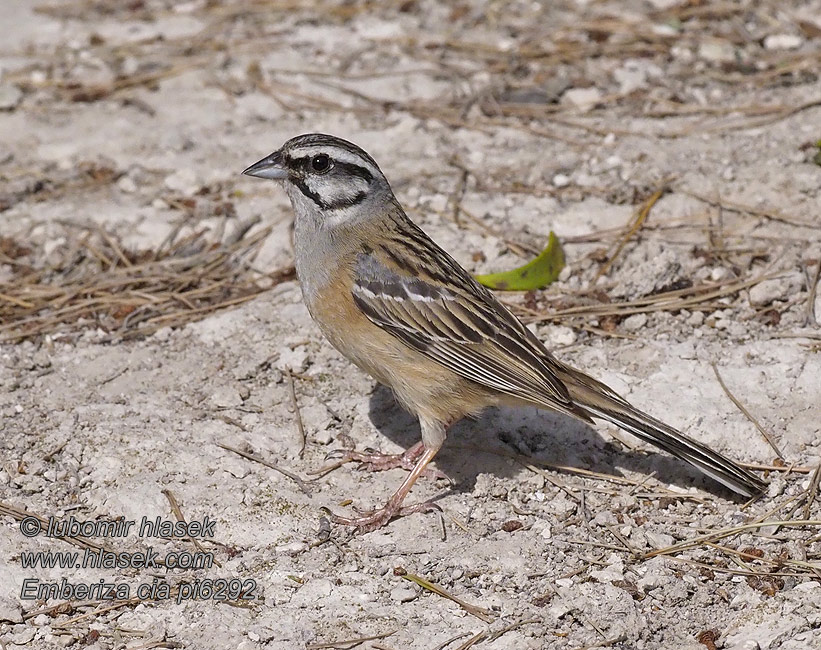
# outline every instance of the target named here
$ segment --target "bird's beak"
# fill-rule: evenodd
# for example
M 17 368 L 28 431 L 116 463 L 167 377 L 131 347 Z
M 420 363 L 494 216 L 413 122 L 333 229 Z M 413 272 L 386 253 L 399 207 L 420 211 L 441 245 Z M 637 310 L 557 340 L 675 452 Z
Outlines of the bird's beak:
M 280 180 L 287 179 L 288 175 L 288 170 L 282 165 L 282 156 L 280 152 L 276 151 L 245 169 L 242 173 L 246 175 L 253 176 L 265 179 Z

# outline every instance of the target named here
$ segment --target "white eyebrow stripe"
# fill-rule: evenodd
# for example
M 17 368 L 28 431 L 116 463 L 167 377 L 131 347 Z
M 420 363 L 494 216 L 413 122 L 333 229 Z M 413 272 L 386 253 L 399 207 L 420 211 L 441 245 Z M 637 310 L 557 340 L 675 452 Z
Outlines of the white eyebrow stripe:
M 323 154 L 329 155 L 332 159 L 340 162 L 354 165 L 365 168 L 374 175 L 379 175 L 378 170 L 364 158 L 356 154 L 340 148 L 334 147 L 316 145 L 314 146 L 305 146 L 292 149 L 289 153 L 292 158 L 312 157 L 316 155 Z

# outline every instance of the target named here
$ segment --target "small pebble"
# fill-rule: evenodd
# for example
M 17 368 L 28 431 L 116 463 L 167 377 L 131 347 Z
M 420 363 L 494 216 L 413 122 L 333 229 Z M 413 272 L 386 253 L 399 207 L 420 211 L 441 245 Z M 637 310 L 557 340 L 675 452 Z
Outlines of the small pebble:
M 575 332 L 572 328 L 565 326 L 553 326 L 549 328 L 547 335 L 550 343 L 555 346 L 564 346 L 571 345 L 575 342 L 577 337 Z
M 9 84 L 0 85 L 0 110 L 10 111 L 15 109 L 18 106 L 22 99 L 23 95 L 22 91 L 16 86 Z
M 725 41 L 708 41 L 700 45 L 698 51 L 699 57 L 707 61 L 715 63 L 729 63 L 735 61 L 735 49 L 731 42 Z
M 717 282 L 722 281 L 728 279 L 732 276 L 732 272 L 728 269 L 724 267 L 717 267 L 711 270 L 710 276 L 711 280 Z
M 584 112 L 588 111 L 595 107 L 602 99 L 602 93 L 595 87 L 587 88 L 575 88 L 567 90 L 562 97 L 561 104 L 569 104 Z
M 804 40 L 801 36 L 790 34 L 774 34 L 766 37 L 764 41 L 764 47 L 768 50 L 784 50 L 797 49 L 803 44 Z
M 626 318 L 622 323 L 622 326 L 625 330 L 634 332 L 643 329 L 647 323 L 648 319 L 647 315 L 643 313 L 634 314 Z
M 164 182 L 166 188 L 180 193 L 186 196 L 192 196 L 200 189 L 201 183 L 199 182 L 195 173 L 191 168 L 184 167 L 165 177 Z
M 562 173 L 560 173 L 553 176 L 552 183 L 555 187 L 560 188 L 568 186 L 570 184 L 571 180 L 569 176 Z
M 749 290 L 749 301 L 752 307 L 766 306 L 783 297 L 785 292 L 788 288 L 788 284 L 781 279 L 776 278 L 764 281 L 756 285 Z
M 413 601 L 417 596 L 417 592 L 412 587 L 403 585 L 398 585 L 391 590 L 390 597 L 392 601 L 401 603 Z
M 226 408 L 240 406 L 243 401 L 239 392 L 236 387 L 228 386 L 221 386 L 210 395 L 210 400 L 215 407 Z
M 674 544 L 675 540 L 671 535 L 663 533 L 658 533 L 651 531 L 643 531 L 649 544 L 655 549 L 659 549 L 666 548 Z
M 698 327 L 702 325 L 705 319 L 704 313 L 696 311 L 691 314 L 688 318 L 686 322 L 689 325 L 693 327 Z
M 117 185 L 120 190 L 125 193 L 132 193 L 136 192 L 137 188 L 136 183 L 132 179 L 127 176 L 123 176 L 117 181 Z

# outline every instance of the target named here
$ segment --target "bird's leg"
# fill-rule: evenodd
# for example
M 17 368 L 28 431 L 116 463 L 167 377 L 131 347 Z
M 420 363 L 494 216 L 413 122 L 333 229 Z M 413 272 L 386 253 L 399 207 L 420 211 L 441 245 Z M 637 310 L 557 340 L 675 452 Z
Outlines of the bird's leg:
M 370 532 L 383 526 L 396 516 L 404 516 L 411 513 L 439 509 L 436 505 L 430 502 L 424 502 L 410 506 L 402 507 L 402 503 L 412 488 L 417 479 L 424 473 L 426 467 L 434 457 L 441 445 L 429 448 L 420 443 L 420 448 L 423 450 L 418 460 L 405 480 L 390 498 L 382 509 L 362 514 L 362 516 L 349 518 L 331 514 L 332 521 L 340 524 L 354 526 L 363 532 Z
M 414 469 L 418 460 L 425 450 L 424 441 L 420 441 L 401 454 L 385 454 L 372 451 L 361 452 L 353 450 L 343 450 L 332 452 L 326 458 L 338 458 L 339 464 L 355 461 L 361 463 L 364 469 L 368 471 L 385 471 L 391 469 L 400 468 L 410 471 Z M 452 479 L 438 469 L 426 468 L 421 475 L 433 479 L 444 479 L 453 484 Z

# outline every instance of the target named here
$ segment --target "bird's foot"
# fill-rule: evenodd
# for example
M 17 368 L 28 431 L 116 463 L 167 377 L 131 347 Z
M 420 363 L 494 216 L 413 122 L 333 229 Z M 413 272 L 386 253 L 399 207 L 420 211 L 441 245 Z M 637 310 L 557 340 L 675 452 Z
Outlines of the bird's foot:
M 399 468 L 412 471 L 418 459 L 424 451 L 423 443 L 419 442 L 401 454 L 387 454 L 379 453 L 369 449 L 363 452 L 345 449 L 332 451 L 325 460 L 335 459 L 340 465 L 350 462 L 359 462 L 364 470 L 375 472 Z M 444 473 L 439 470 L 428 467 L 423 471 L 421 475 L 434 480 L 443 479 L 453 485 L 454 481 Z
M 361 512 L 358 517 L 344 517 L 329 512 L 330 520 L 338 524 L 355 527 L 358 532 L 364 533 L 376 530 L 384 526 L 393 519 L 419 512 L 427 512 L 442 509 L 436 504 L 430 501 L 402 507 L 401 502 L 392 498 L 384 507 L 377 510 Z

